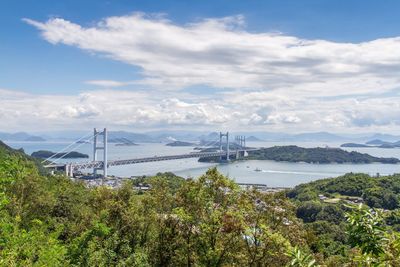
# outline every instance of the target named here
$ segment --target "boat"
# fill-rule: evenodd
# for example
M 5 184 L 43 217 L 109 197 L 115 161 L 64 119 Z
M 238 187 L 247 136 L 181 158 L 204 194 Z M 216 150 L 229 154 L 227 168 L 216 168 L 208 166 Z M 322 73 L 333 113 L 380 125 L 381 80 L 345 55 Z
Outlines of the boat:
M 257 168 L 253 171 L 259 172 L 263 171 L 262 170 L 258 168 Z

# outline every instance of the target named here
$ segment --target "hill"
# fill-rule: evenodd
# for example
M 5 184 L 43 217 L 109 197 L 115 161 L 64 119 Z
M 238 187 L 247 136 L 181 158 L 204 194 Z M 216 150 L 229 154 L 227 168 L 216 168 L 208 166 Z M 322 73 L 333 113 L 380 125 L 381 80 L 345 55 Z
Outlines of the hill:
M 4 162 L 7 158 L 12 157 L 14 157 L 19 159 L 25 162 L 27 162 L 35 165 L 35 168 L 42 174 L 46 174 L 49 172 L 42 166 L 41 161 L 37 159 L 26 154 L 25 154 L 23 149 L 14 149 L 10 147 L 1 141 L 0 142 L 0 162 Z
M 392 199 L 391 192 L 398 192 L 399 182 L 390 178 L 373 183 L 372 177 L 354 177 L 350 174 L 342 179 L 322 181 L 322 185 L 308 184 L 300 186 L 287 193 L 290 199 L 285 196 L 285 192 L 268 194 L 253 190 L 241 190 L 236 183 L 213 168 L 197 179 L 184 179 L 169 173 L 160 173 L 153 177 L 137 177 L 114 189 L 103 186 L 96 188 L 86 187 L 84 183 L 59 175 L 39 175 L 35 167 L 21 151 L 15 151 L 0 143 L 0 154 L 5 156 L 0 162 L 0 257 L 2 266 L 229 266 L 367 266 L 366 261 L 398 266 L 400 254 L 398 247 L 399 238 L 393 230 L 400 220 L 398 214 L 387 213 L 383 218 L 377 210 L 360 209 L 356 210 L 341 205 L 326 203 L 319 199 L 318 193 L 355 188 L 355 193 L 365 195 L 370 191 L 371 199 L 383 192 L 377 190 L 388 188 L 388 200 Z M 361 249 L 372 246 L 375 250 L 365 252 Z M 144 186 L 150 190 L 140 190 Z
M 349 220 L 353 218 L 348 214 L 352 206 L 362 203 L 365 207 L 364 216 L 358 217 L 366 223 L 369 220 L 374 221 L 375 227 L 369 224 L 367 231 L 376 231 L 378 228 L 388 232 L 396 232 L 400 231 L 400 204 L 399 200 L 400 192 L 400 174 L 378 177 L 372 177 L 366 174 L 358 173 L 349 173 L 342 176 L 335 178 L 324 179 L 296 186 L 295 188 L 287 192 L 287 196 L 296 204 L 296 216 L 304 221 L 306 228 L 310 230 L 310 234 L 319 237 L 312 241 L 311 247 L 315 247 L 314 251 L 322 254 L 326 257 L 338 257 L 339 254 L 346 255 L 350 250 L 354 240 L 354 236 L 347 236 L 348 231 L 351 229 L 348 224 Z M 362 231 L 360 224 L 356 224 L 357 231 Z M 382 216 L 375 222 L 374 216 Z M 370 238 L 370 234 L 366 234 L 362 238 Z M 367 211 L 371 208 L 375 208 L 372 213 Z M 398 262 L 392 266 L 399 266 Z M 346 266 L 343 263 L 337 266 Z M 376 240 L 371 243 L 381 242 Z M 400 241 L 398 238 L 396 242 Z
M 254 151 L 248 151 L 249 154 L 246 160 L 270 160 L 279 161 L 296 162 L 319 163 L 323 164 L 330 163 L 370 163 L 377 162 L 391 164 L 396 164 L 400 162 L 400 160 L 396 158 L 385 158 L 375 157 L 368 154 L 359 153 L 354 151 L 350 152 L 337 148 L 306 148 L 295 146 L 276 146 L 268 148 L 264 148 Z M 200 158 L 199 162 L 215 162 L 219 159 L 215 157 L 210 157 L 208 158 Z M 234 159 L 232 155 L 232 159 Z
M 276 147 L 265 148 L 255 151 L 250 151 L 248 159 L 265 160 L 285 161 L 294 162 L 321 163 L 374 163 L 372 162 L 388 163 L 392 164 L 400 162 L 400 160 L 396 158 L 381 158 L 372 156 L 368 154 L 363 154 L 355 151 L 350 152 L 337 148 L 304 148 L 296 146 L 274 146 Z
M 0 132 L 0 140 L 13 141 L 46 141 L 43 137 L 32 135 L 29 134 L 24 132 L 10 133 Z
M 71 159 L 76 158 L 88 158 L 90 157 L 86 154 L 85 154 L 78 152 L 75 151 L 62 153 L 57 153 L 45 150 L 42 150 L 34 152 L 30 155 L 35 158 L 37 158 L 46 159 L 51 157 L 56 158 L 67 158 Z

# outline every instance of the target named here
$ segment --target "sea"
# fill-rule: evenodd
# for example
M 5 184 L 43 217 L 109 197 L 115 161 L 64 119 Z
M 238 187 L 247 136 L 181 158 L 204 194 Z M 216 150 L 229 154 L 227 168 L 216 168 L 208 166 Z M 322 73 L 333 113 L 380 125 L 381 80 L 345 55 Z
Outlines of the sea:
M 265 184 L 269 187 L 293 187 L 299 184 L 319 179 L 339 176 L 349 172 L 358 173 L 366 173 L 372 175 L 386 175 L 400 173 L 400 164 L 383 164 L 379 163 L 365 164 L 320 164 L 281 162 L 266 160 L 246 160 L 229 163 L 218 164 L 212 163 L 200 163 L 196 158 L 165 161 L 109 167 L 109 175 L 114 175 L 120 177 L 129 177 L 147 175 L 154 175 L 160 172 L 171 172 L 186 178 L 194 178 L 198 177 L 214 166 L 222 173 L 239 183 L 250 183 Z M 109 143 L 108 150 L 108 160 L 127 159 L 167 155 L 172 155 L 193 152 L 193 147 L 174 147 L 168 146 L 164 143 L 139 143 L 138 146 L 118 146 Z M 55 152 L 62 150 L 71 143 L 65 142 L 47 142 L 5 142 L 10 146 L 17 149 L 22 148 L 28 154 L 40 150 L 47 150 Z M 266 147 L 288 145 L 295 145 L 303 147 L 340 147 L 340 143 L 319 142 L 247 142 L 248 147 Z M 379 157 L 393 157 L 400 158 L 400 148 L 343 148 L 349 151 L 357 151 Z M 79 144 L 79 147 L 73 150 L 87 154 L 92 158 L 93 144 Z M 85 161 L 89 159 L 62 159 L 57 162 L 71 162 Z

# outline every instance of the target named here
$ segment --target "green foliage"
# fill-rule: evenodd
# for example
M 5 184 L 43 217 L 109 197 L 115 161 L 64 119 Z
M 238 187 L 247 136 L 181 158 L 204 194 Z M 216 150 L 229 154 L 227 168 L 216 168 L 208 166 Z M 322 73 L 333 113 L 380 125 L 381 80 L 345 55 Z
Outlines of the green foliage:
M 371 211 L 364 207 L 360 204 L 358 207 L 356 212 L 347 213 L 346 217 L 349 224 L 349 241 L 352 246 L 356 246 L 360 248 L 363 254 L 370 254 L 376 256 L 384 252 L 383 247 L 384 238 L 383 219 L 379 211 L 375 210 Z
M 56 158 L 89 158 L 89 155 L 74 151 L 71 152 L 57 153 L 45 150 L 40 150 L 32 153 L 31 156 L 35 158 L 46 159 L 51 157 Z
M 291 251 L 290 249 L 289 252 L 287 254 L 291 259 L 290 263 L 286 266 L 301 267 L 317 267 L 316 262 L 313 258 L 311 254 L 306 254 L 301 251 L 298 247 L 294 247 Z
M 372 177 L 366 174 L 358 173 L 349 173 L 342 176 L 335 178 L 324 179 L 297 186 L 292 190 L 287 193 L 287 196 L 299 201 L 312 200 L 318 200 L 318 195 L 321 194 L 328 196 L 340 195 L 347 196 L 362 197 L 366 203 L 371 207 L 387 209 L 391 210 L 400 208 L 399 196 L 400 192 L 400 174 L 396 174 L 390 176 Z
M 400 234 L 397 232 L 389 232 L 384 223 L 384 219 L 381 212 L 378 210 L 374 210 L 360 205 L 345 215 L 349 224 L 348 227 L 349 241 L 352 246 L 358 248 L 360 251 L 354 255 L 353 261 L 362 265 L 363 266 L 400 266 Z
M 399 193 L 399 176 L 374 178 L 359 174 L 349 174 L 335 180 L 329 179 L 300 186 L 287 193 L 291 200 L 286 197 L 286 193 L 265 194 L 256 190 L 250 191 L 242 190 L 231 180 L 213 168 L 197 179 L 185 180 L 170 173 L 160 173 L 153 177 L 139 177 L 123 184 L 120 188 L 112 189 L 106 187 L 88 188 L 82 183 L 72 181 L 66 177 L 42 175 L 31 158 L 8 148 L 2 148 L 0 143 L 0 266 L 318 266 L 341 266 L 360 263 L 364 266 L 388 263 L 397 267 L 400 248 L 399 234 L 393 231 L 400 222 L 398 210 L 393 210 L 382 217 L 380 212 L 361 210 L 350 212 L 348 216 L 348 235 L 346 232 L 344 213 L 350 209 L 341 204 L 329 204 L 319 200 L 318 194 L 335 196 L 341 192 L 370 199 L 377 198 L 378 193 L 387 194 L 378 204 L 382 206 L 391 205 L 393 196 Z M 150 186 L 150 191 L 140 191 L 134 188 L 140 185 Z
M 300 205 L 297 209 L 296 216 L 302 219 L 303 219 L 304 222 L 311 222 L 315 221 L 318 214 L 322 209 L 322 205 L 320 202 L 316 201 L 308 201 L 301 204 Z
M 395 158 L 380 158 L 371 156 L 371 155 L 359 153 L 354 151 L 350 152 L 337 148 L 304 148 L 296 146 L 273 146 L 275 147 L 265 148 L 258 150 L 249 152 L 249 159 L 284 161 L 295 162 L 322 163 L 370 163 L 374 162 L 389 163 L 397 163 L 400 161 Z

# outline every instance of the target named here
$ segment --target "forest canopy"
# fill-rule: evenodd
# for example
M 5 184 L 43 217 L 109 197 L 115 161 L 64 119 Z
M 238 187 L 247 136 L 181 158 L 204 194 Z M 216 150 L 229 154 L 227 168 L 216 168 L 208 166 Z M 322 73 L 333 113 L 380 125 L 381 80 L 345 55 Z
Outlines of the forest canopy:
M 354 266 L 368 262 L 377 263 L 389 263 L 397 267 L 400 254 L 398 233 L 392 229 L 400 216 L 389 218 L 378 210 L 372 212 L 364 207 L 355 208 L 325 203 L 314 197 L 300 201 L 300 195 L 309 191 L 311 195 L 330 191 L 334 195 L 334 180 L 323 181 L 328 185 L 322 189 L 315 184 L 299 186 L 290 192 L 266 194 L 256 190 L 244 190 L 239 188 L 236 183 L 212 168 L 199 178 L 185 180 L 170 173 L 161 173 L 153 177 L 141 177 L 128 182 L 117 188 L 100 187 L 88 188 L 84 183 L 73 181 L 61 175 L 48 175 L 39 171 L 36 162 L 21 151 L 15 151 L 0 143 L 0 266 L 233 266 L 345 266 Z M 134 184 L 150 184 L 150 190 L 144 192 L 136 190 Z M 357 188 L 353 192 L 363 195 L 367 188 Z M 349 173 L 348 180 L 355 175 Z M 393 191 L 397 186 L 393 181 Z M 378 185 L 385 183 L 383 179 Z

